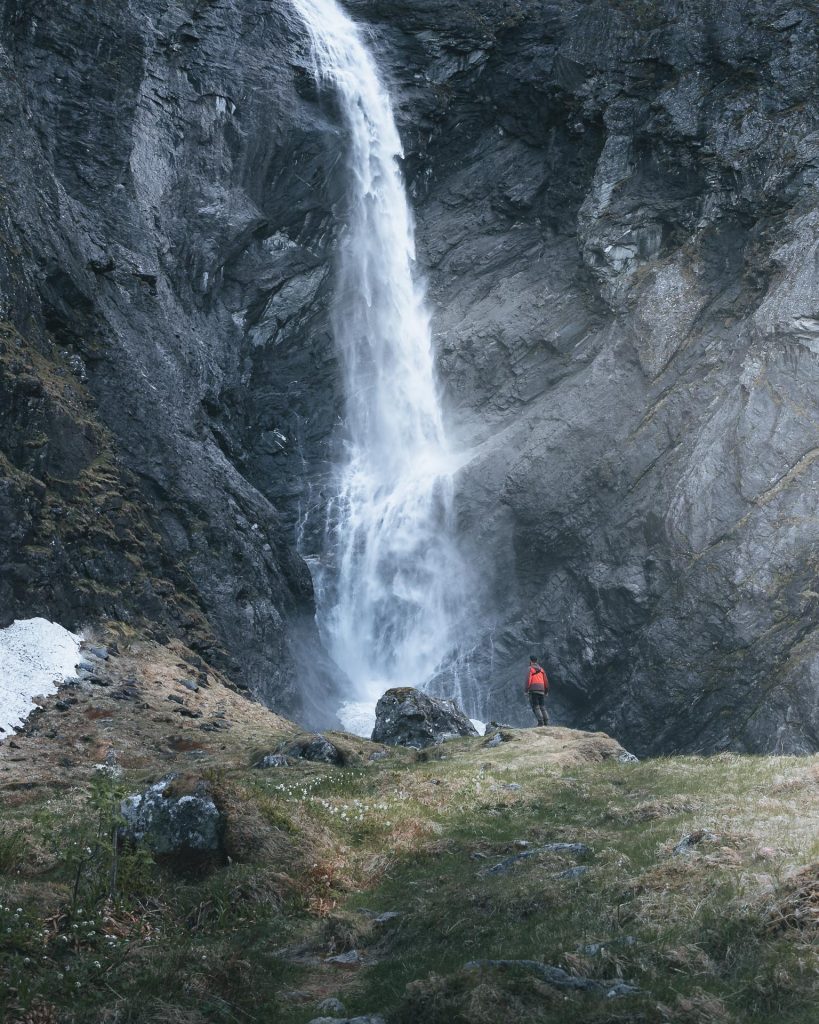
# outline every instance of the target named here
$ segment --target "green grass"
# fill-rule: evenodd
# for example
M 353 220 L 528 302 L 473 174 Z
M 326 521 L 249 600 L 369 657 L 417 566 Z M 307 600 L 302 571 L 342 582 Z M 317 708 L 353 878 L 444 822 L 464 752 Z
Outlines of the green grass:
M 71 851 L 86 840 L 96 815 L 75 793 L 14 809 L 0 840 L 0 886 L 0 997 L 9 1021 L 23 1020 L 31 1006 L 54 1007 L 72 1024 L 115 1019 L 121 1024 L 259 1021 L 306 1024 L 323 996 L 339 994 L 350 1014 L 382 1012 L 392 1024 L 503 1024 L 507 1021 L 599 1024 L 619 1022 L 815 1024 L 819 965 L 815 925 L 775 927 L 771 912 L 790 891 L 789 873 L 817 858 L 817 759 L 719 757 L 661 759 L 636 765 L 554 763 L 521 741 L 488 753 L 474 740 L 447 744 L 445 760 L 416 761 L 403 751 L 390 761 L 338 769 L 315 765 L 265 772 L 246 770 L 213 777 L 232 825 L 233 863 L 196 877 L 172 875 L 137 855 L 121 869 L 120 889 L 112 905 L 92 877 L 82 879 L 83 899 L 71 910 L 77 863 Z M 556 990 L 524 970 L 463 970 L 468 960 L 537 960 L 585 977 L 628 980 L 641 991 L 618 999 Z M 521 840 L 535 846 L 554 841 L 582 841 L 591 847 L 586 874 L 572 881 L 557 876 L 578 859 L 554 853 L 521 861 L 503 874 L 486 874 L 486 868 L 519 851 Z M 688 856 L 673 856 L 673 846 L 694 829 L 710 829 L 720 840 L 704 841 Z M 327 955 L 352 949 L 363 952 L 367 966 L 344 970 L 322 962 Z M 22 828 L 27 850 L 40 849 L 39 865 L 19 876 Z M 401 914 L 385 925 L 374 925 L 371 911 Z
M 2 831 L 0 835 L 0 875 L 13 875 L 20 868 L 24 856 L 25 846 L 23 835 L 21 831 Z

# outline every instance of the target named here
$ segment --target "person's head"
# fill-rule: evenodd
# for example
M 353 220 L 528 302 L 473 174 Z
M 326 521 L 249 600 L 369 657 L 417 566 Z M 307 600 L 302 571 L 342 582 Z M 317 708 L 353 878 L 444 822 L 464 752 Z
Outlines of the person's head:
M 531 664 L 536 664 L 537 660 L 536 656 L 532 655 L 529 660 Z

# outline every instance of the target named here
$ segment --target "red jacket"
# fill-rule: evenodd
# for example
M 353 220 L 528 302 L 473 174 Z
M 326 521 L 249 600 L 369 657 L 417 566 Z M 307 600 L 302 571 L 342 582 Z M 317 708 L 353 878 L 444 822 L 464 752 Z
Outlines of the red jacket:
M 547 676 L 543 668 L 536 664 L 530 666 L 528 678 L 526 686 L 526 692 L 548 692 L 549 685 Z

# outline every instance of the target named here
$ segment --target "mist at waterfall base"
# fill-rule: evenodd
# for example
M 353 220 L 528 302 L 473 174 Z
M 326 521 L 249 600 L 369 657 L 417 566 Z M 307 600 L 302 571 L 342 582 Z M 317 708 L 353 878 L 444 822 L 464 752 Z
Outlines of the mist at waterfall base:
M 455 648 L 469 610 L 468 572 L 456 544 L 453 510 L 453 478 L 461 460 L 448 447 L 436 378 L 429 317 L 421 287 L 414 275 L 415 253 L 412 218 L 398 162 L 403 153 L 389 97 L 359 28 L 333 0 L 292 0 L 308 32 L 316 82 L 338 106 L 347 161 L 347 207 L 340 227 L 331 325 L 342 368 L 345 393 L 344 457 L 339 467 L 337 493 L 328 504 L 322 551 L 309 561 L 314 576 L 319 627 L 330 654 L 351 682 L 352 690 L 337 714 L 349 731 L 370 735 L 376 699 L 389 687 L 399 685 L 425 686 Z

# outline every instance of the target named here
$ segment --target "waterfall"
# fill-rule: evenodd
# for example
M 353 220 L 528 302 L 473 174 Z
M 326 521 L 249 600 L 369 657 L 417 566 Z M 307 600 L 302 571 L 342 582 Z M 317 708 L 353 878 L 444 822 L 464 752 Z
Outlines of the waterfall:
M 358 27 L 334 0 L 292 0 L 309 33 L 316 83 L 332 88 L 343 121 L 348 179 L 346 214 L 340 232 L 331 324 L 345 379 L 344 452 L 335 499 L 330 503 L 324 549 L 315 569 L 319 626 L 334 658 L 353 683 L 346 725 L 357 707 L 371 705 L 389 685 L 425 686 L 454 644 L 467 586 L 453 531 L 453 473 L 457 463 L 447 444 L 436 379 L 429 318 L 421 285 L 414 276 L 415 254 L 413 222 L 398 162 L 403 155 L 389 97 Z

